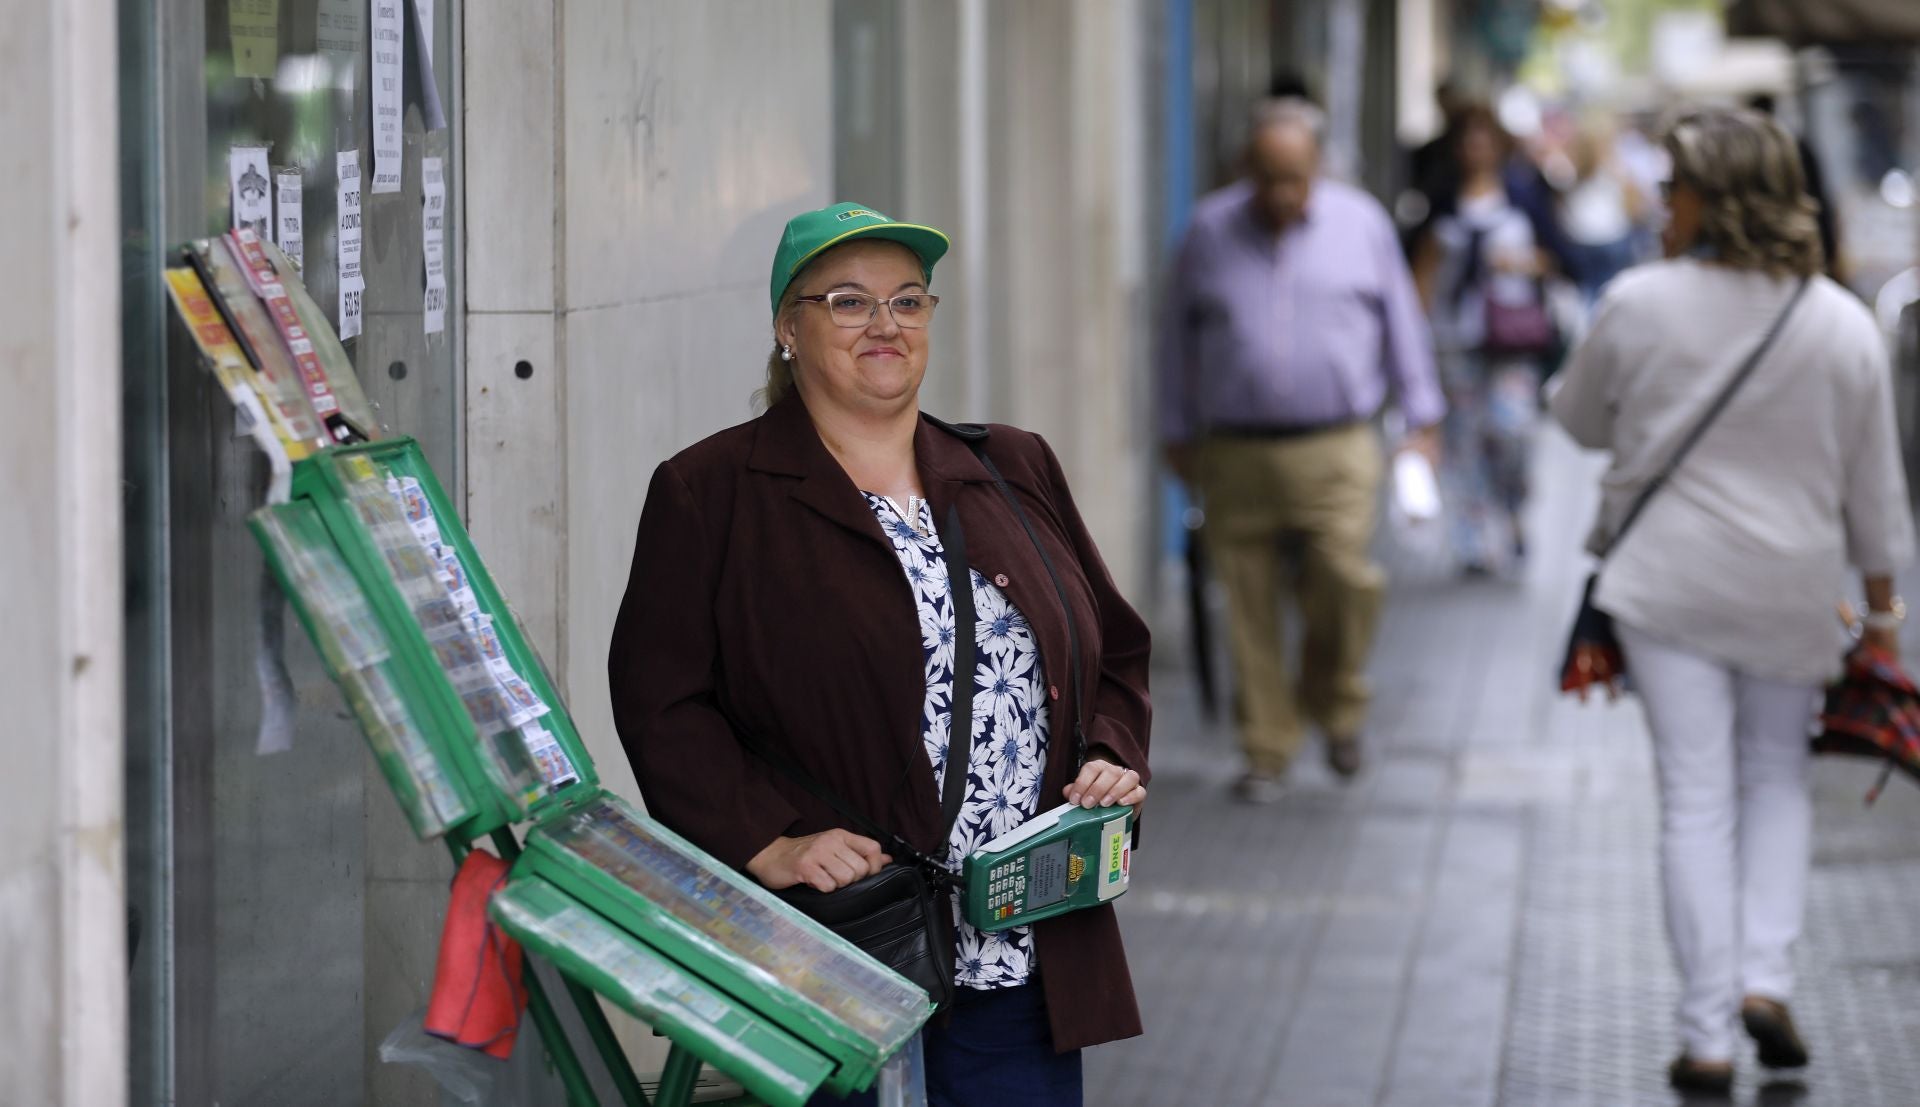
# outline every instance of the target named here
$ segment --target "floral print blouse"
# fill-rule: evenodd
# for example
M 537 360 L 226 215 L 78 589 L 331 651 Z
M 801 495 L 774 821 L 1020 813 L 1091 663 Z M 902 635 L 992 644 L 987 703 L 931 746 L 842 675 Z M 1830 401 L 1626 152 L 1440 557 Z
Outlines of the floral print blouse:
M 975 570 L 971 574 L 975 617 L 976 663 L 971 740 L 965 770 L 968 775 L 962 806 L 948 842 L 948 864 L 957 872 L 966 856 L 984 843 L 1021 825 L 1039 811 L 1048 744 L 1047 689 L 1034 637 L 1025 618 L 996 587 Z M 918 529 L 890 499 L 862 491 L 894 549 L 914 593 L 920 623 L 926 687 L 921 734 L 939 786 L 947 770 L 955 655 L 954 613 L 942 546 L 926 502 L 917 502 Z M 976 930 L 962 919 L 956 902 L 957 954 L 955 980 L 961 986 L 987 991 L 1026 983 L 1035 967 L 1030 927 L 1017 927 L 991 933 Z

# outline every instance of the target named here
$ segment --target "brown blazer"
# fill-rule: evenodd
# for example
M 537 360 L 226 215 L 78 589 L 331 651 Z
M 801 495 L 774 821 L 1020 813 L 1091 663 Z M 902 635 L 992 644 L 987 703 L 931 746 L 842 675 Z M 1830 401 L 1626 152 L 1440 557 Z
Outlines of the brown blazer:
M 843 824 L 836 813 L 744 751 L 715 704 L 723 694 L 740 723 L 788 754 L 855 808 L 926 851 L 941 851 L 941 804 L 920 732 L 926 681 L 916 605 L 892 547 L 849 477 L 821 442 L 799 397 L 792 394 L 757 419 L 711 436 L 657 467 L 641 515 L 630 579 L 615 627 L 608 664 L 616 723 L 650 813 L 738 869 L 777 837 L 817 833 Z M 1091 695 L 1085 728 L 1090 752 L 1147 774 L 1149 630 L 1116 588 L 1078 514 L 1055 456 L 1041 437 L 1007 426 L 991 426 L 985 448 L 1026 510 L 1074 608 L 1084 687 L 1070 687 L 1068 630 L 1059 599 L 1029 538 L 967 443 L 923 416 L 913 446 L 936 522 L 957 502 L 972 568 L 995 581 L 1030 622 L 1053 701 L 1042 810 L 1060 803 L 1072 773 L 1072 723 L 1077 696 Z M 1065 1051 L 1140 1034 L 1141 1022 L 1111 905 L 1042 920 L 1033 933 L 1057 1050 Z

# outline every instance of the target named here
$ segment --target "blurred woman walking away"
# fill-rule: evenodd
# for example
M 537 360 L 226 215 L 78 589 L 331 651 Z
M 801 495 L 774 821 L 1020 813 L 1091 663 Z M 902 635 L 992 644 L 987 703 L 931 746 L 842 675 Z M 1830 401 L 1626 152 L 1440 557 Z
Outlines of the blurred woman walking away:
M 1512 143 L 1488 108 L 1465 108 L 1458 120 L 1455 154 L 1460 172 L 1456 191 L 1440 199 L 1415 252 L 1414 278 L 1431 323 L 1449 410 L 1444 432 L 1446 462 L 1442 477 L 1453 520 L 1456 557 L 1469 574 L 1507 572 L 1517 567 L 1526 553 L 1520 515 L 1528 494 L 1528 461 L 1543 363 L 1556 341 L 1542 282 L 1553 265 L 1544 247 L 1548 236 L 1517 200 L 1511 165 Z
M 1861 575 L 1868 611 L 1864 632 L 1878 647 L 1895 651 L 1905 606 L 1893 595 L 1893 574 L 1912 557 L 1913 537 L 1884 347 L 1869 311 L 1822 272 L 1821 240 L 1793 138 L 1751 111 L 1707 110 L 1681 115 L 1664 140 L 1673 163 L 1664 261 L 1637 268 L 1612 282 L 1550 405 L 1555 416 L 1584 446 L 1613 452 L 1591 549 L 1604 550 L 1631 514 L 1638 521 L 1607 556 L 1592 602 L 1613 619 L 1654 740 L 1662 808 L 1662 854 L 1668 934 L 1683 982 L 1678 1014 L 1682 1052 L 1668 1070 L 1676 1088 L 1721 1092 L 1729 1088 L 1742 1022 L 1764 1067 L 1802 1067 L 1808 1056 L 1788 1009 L 1794 982 L 1789 954 L 1802 926 L 1813 820 L 1806 776 L 1809 726 L 1821 685 L 1837 675 L 1843 642 L 1834 613 L 1851 567 Z M 1650 482 L 1658 492 L 1632 511 Z
M 1637 256 L 1637 229 L 1646 221 L 1651 197 L 1643 193 L 1617 154 L 1616 131 L 1610 119 L 1588 120 L 1575 135 L 1570 150 L 1575 179 L 1561 199 L 1561 223 L 1566 234 L 1573 271 L 1569 275 L 1577 283 L 1586 305 L 1591 305 L 1610 280 L 1643 258 Z

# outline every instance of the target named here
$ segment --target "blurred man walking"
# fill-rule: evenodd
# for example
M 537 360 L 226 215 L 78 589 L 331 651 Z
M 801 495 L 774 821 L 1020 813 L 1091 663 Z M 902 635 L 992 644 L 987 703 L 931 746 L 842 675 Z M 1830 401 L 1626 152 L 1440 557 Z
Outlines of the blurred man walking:
M 1421 450 L 1433 455 L 1444 404 L 1435 375 L 1426 324 L 1390 218 L 1378 202 L 1352 186 L 1319 178 L 1322 115 L 1303 100 L 1274 100 L 1257 109 L 1248 155 L 1249 177 L 1202 199 L 1172 274 L 1160 362 L 1160 427 L 1170 467 L 1205 500 L 1208 549 L 1228 592 L 1240 731 L 1248 765 L 1234 792 L 1249 803 L 1275 800 L 1310 720 L 1325 733 L 1329 765 L 1345 778 L 1361 769 L 1361 735 L 1369 700 L 1364 668 L 1383 592 L 1383 575 L 1368 557 L 1384 457 L 1372 420 L 1393 391 Z M 1306 628 L 1297 681 L 1286 672 L 1278 604 L 1287 572 L 1282 550 L 1298 550 L 1297 572 L 1291 578 Z

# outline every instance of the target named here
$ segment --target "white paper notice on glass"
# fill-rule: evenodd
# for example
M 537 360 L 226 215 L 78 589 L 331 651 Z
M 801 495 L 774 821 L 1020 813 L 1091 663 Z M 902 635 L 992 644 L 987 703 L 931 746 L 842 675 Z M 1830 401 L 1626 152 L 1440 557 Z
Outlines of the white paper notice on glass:
M 358 10 L 358 0 L 318 0 L 316 11 L 316 47 L 337 63 L 341 60 L 357 58 L 362 41 L 361 22 Z
M 276 170 L 274 174 L 275 188 L 275 204 L 274 241 L 292 262 L 296 269 L 304 272 L 303 195 L 303 176 L 298 168 L 287 167 Z
M 399 192 L 402 179 L 403 139 L 404 14 L 401 0 L 370 0 L 370 29 L 372 64 L 371 96 L 373 132 L 373 168 L 371 193 L 378 194 Z
M 279 0 L 229 0 L 227 16 L 231 42 L 234 76 L 244 78 L 271 78 L 275 75 L 279 54 Z
M 363 235 L 361 203 L 361 172 L 358 149 L 337 152 L 338 265 L 338 334 L 343 341 L 362 334 L 363 302 L 365 284 L 361 266 Z
M 250 227 L 262 238 L 272 238 L 273 202 L 267 146 L 238 145 L 230 148 L 229 164 L 232 205 L 231 227 L 237 229 L 243 226 Z
M 442 157 L 422 157 L 423 253 L 425 270 L 424 313 L 425 334 L 444 332 L 447 298 L 445 259 L 445 231 L 446 191 Z

